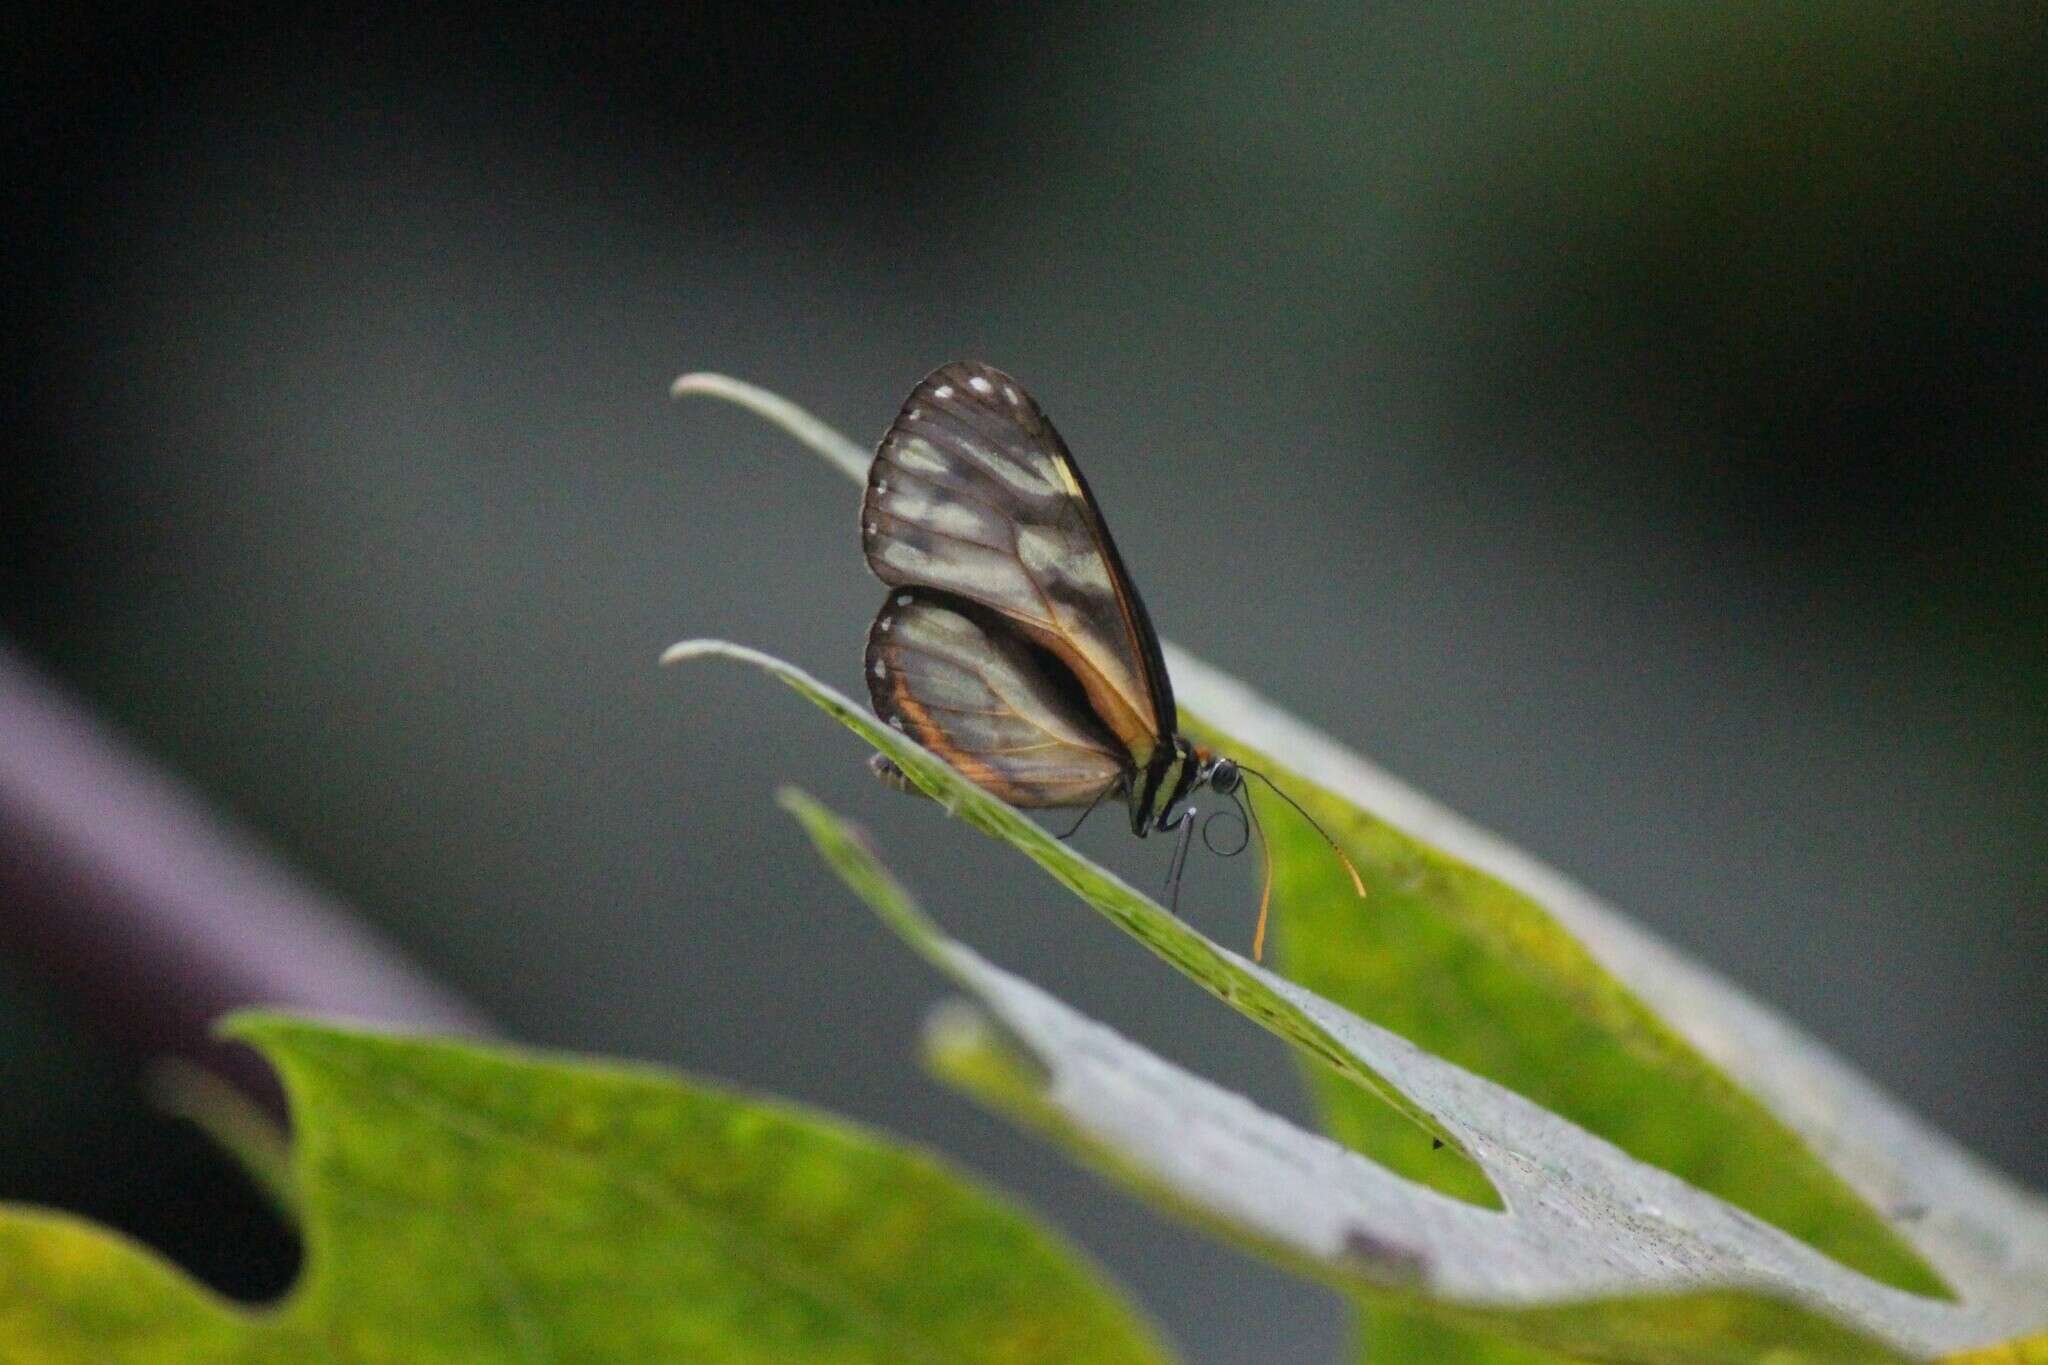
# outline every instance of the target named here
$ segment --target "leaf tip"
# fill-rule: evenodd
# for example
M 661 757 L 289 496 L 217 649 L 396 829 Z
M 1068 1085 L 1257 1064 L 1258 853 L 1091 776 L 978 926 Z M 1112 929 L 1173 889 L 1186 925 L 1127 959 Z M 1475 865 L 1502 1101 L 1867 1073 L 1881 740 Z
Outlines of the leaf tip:
M 750 411 L 787 433 L 856 482 L 865 480 L 872 453 L 786 398 L 770 391 L 714 371 L 684 373 L 671 383 L 669 391 L 672 398 L 703 395 L 727 401 Z
M 663 666 L 669 666 L 692 659 L 720 655 L 731 655 L 739 648 L 725 641 L 709 638 L 691 638 L 676 642 L 664 649 L 659 657 L 659 663 Z
M 688 372 L 677 377 L 669 387 L 669 396 L 675 400 L 696 394 L 716 393 L 730 385 L 733 381 L 723 375 L 713 372 Z
M 792 783 L 784 783 L 775 789 L 774 798 L 777 805 L 807 825 L 812 823 L 814 817 L 826 817 L 830 814 L 808 791 Z
M 929 1011 L 922 1031 L 921 1049 L 926 1067 L 937 1077 L 984 1100 L 1020 1110 L 1037 1101 L 1052 1084 L 1052 1071 L 1043 1057 L 979 1005 L 957 997 L 942 1000 Z
M 214 1022 L 212 1031 L 221 1038 L 250 1045 L 267 1052 L 266 1043 L 309 1026 L 306 1020 L 288 1013 L 273 1009 L 257 1007 L 238 1009 L 224 1015 Z

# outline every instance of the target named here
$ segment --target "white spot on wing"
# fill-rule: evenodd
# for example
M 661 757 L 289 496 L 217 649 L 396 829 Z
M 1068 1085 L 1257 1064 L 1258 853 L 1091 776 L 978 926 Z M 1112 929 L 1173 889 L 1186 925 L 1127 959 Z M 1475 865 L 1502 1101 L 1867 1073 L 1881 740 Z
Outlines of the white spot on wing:
M 878 623 L 878 631 L 886 633 L 892 629 L 894 623 L 892 617 L 884 616 Z
M 898 606 L 909 606 L 913 600 L 912 595 L 907 594 L 899 594 L 895 600 Z
M 943 474 L 949 467 L 947 462 L 930 443 L 920 438 L 901 443 L 891 454 L 891 458 L 901 470 L 917 475 Z
M 890 717 L 888 724 L 899 731 L 904 731 L 905 728 L 900 717 Z
M 902 520 L 951 536 L 994 548 L 1007 538 L 1004 525 L 998 516 L 979 504 L 914 493 L 900 493 L 894 501 L 890 513 Z
M 968 380 L 969 386 L 978 393 L 985 395 L 991 394 L 993 390 L 993 385 L 986 377 L 977 375 Z
M 1031 584 L 1009 554 L 974 545 L 954 545 L 941 556 L 905 541 L 889 540 L 879 543 L 878 557 L 883 565 L 912 581 L 943 581 L 951 589 L 1030 620 L 1046 620 L 1045 612 Z
M 883 679 L 886 675 L 886 670 L 885 663 L 878 658 L 873 665 L 872 670 L 873 676 L 877 679 Z
M 1098 595 L 1113 594 L 1105 560 L 1095 556 L 1072 556 L 1065 538 L 1057 533 L 1036 527 L 1021 527 L 1016 539 L 1016 556 L 1029 573 L 1040 582 L 1067 581 Z
M 1004 392 L 1006 399 L 1014 406 L 1021 406 L 1022 400 L 1019 392 L 1014 386 L 1004 385 Z
M 944 454 L 932 443 L 921 437 L 909 438 L 889 454 L 896 470 L 918 477 L 959 475 L 964 464 L 976 475 L 996 479 L 1018 493 L 1028 496 L 1039 496 L 1055 491 L 1055 486 L 1039 472 L 1035 465 L 1047 462 L 1042 455 L 1034 453 L 1027 459 L 1001 454 L 961 431 L 949 434 L 952 454 Z
M 940 386 L 934 390 L 934 396 L 942 400 L 952 398 L 955 389 L 949 384 Z

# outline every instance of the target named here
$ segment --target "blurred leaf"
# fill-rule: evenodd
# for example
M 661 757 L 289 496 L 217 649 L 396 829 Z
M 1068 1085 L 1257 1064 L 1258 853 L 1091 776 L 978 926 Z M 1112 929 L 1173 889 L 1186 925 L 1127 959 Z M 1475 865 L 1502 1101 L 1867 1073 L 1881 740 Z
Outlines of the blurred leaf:
M 293 1161 L 307 1249 L 303 1280 L 277 1309 L 246 1310 L 222 1301 L 147 1251 L 77 1218 L 29 1209 L 0 1209 L 0 1361 L 94 1365 L 175 1365 L 179 1362 L 516 1362 L 561 1360 L 735 1362 L 1157 1362 L 1166 1358 L 1151 1332 L 1066 1245 L 928 1157 L 827 1118 L 743 1098 L 660 1073 L 353 1032 L 272 1016 L 253 1016 L 234 1027 L 279 1067 L 292 1103 L 296 1141 Z
M 2048 1365 L 2048 1334 L 2037 1334 L 2002 1344 L 1943 1357 L 1939 1365 Z
M 193 1124 L 236 1159 L 249 1179 L 267 1196 L 276 1212 L 296 1228 L 300 1220 L 299 1200 L 294 1177 L 289 1136 L 268 1111 L 245 1091 L 206 1067 L 174 1058 L 157 1063 L 147 1077 L 147 1090 L 158 1107 Z
M 1395 1304 L 1383 1296 L 1355 1295 L 1356 1359 L 1359 1365 L 1384 1365 L 1388 1362 L 1427 1362 L 1431 1365 L 1549 1365 L 1572 1358 L 1495 1333 L 1456 1325 L 1406 1303 Z
M 1485 1210 L 1427 1189 L 1154 1056 L 944 936 L 852 830 L 810 798 L 790 790 L 782 796 L 831 865 L 897 932 L 979 1002 L 942 1011 L 928 1034 L 928 1053 L 938 1073 L 1047 1133 L 1160 1203 L 1287 1265 L 1396 1308 L 1568 1354 L 1641 1362 L 1873 1362 L 1917 1357 L 2011 1334 L 2039 1305 L 1960 1306 L 1883 1286 L 1499 1086 L 1468 1073 L 1212 944 L 1217 960 L 1309 1019 L 1366 1073 L 1378 1076 L 1457 1137 L 1504 1196 L 1506 1211 Z M 888 746 L 899 763 L 918 761 L 911 745 Z

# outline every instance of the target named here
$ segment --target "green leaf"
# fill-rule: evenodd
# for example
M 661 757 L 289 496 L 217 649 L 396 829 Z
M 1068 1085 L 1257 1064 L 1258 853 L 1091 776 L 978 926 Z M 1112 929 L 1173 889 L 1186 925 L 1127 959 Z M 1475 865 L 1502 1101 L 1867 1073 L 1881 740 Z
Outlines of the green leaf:
M 1276 915 L 1289 971 L 1332 998 L 1544 1103 L 1636 1155 L 1676 1173 L 1896 1288 L 1995 1303 L 2038 1302 L 2048 1281 L 2048 1206 L 1925 1124 L 1778 1015 L 1658 941 L 1558 873 L 1444 810 L 1169 643 L 1169 667 L 1192 729 L 1270 769 L 1338 834 L 1374 887 L 1363 905 L 1350 896 L 1322 846 L 1278 803 L 1263 804 L 1279 833 Z M 1467 1169 L 1450 1178 L 1412 1144 L 1413 1113 L 1395 1113 L 1337 1066 L 1312 1071 L 1333 1129 L 1354 1146 L 1408 1176 L 1473 1197 Z M 843 474 L 863 477 L 867 453 L 788 401 L 734 382 L 698 375 L 687 390 L 734 398 L 782 426 Z
M 1957 1305 L 1888 1288 L 1535 1105 L 1218 948 L 1235 969 L 1311 1020 L 1339 1048 L 1451 1132 L 1505 1197 L 1503 1211 L 1486 1210 L 1429 1190 L 1147 1052 L 946 937 L 920 910 L 861 838 L 811 798 L 788 790 L 782 797 L 830 864 L 910 944 L 976 1000 L 941 1012 L 928 1033 L 928 1055 L 938 1073 L 1032 1125 L 1162 1204 L 1285 1264 L 1404 1313 L 1570 1355 L 1668 1365 L 1897 1361 L 2000 1339 L 2039 1317 L 2038 1304 Z
M 1939 1365 L 2048 1365 L 2048 1333 L 2041 1333 L 1983 1348 L 1943 1357 Z
M 1244 971 L 1245 963 L 1105 869 L 1058 841 L 1015 809 L 981 791 L 930 754 L 799 669 L 769 655 L 723 641 L 685 641 L 664 652 L 665 663 L 717 656 L 754 665 L 775 676 L 895 760 L 918 787 L 959 818 L 1019 849 L 1124 930 L 1218 998 L 1327 1065 L 1337 1075 L 1369 1095 L 1394 1118 L 1375 1156 L 1436 1189 L 1472 1203 L 1497 1207 L 1499 1197 L 1459 1145 L 1458 1137 L 1361 1063 L 1286 995 L 1272 989 L 1267 978 Z
M 1491 1332 L 1459 1326 L 1407 1304 L 1396 1304 L 1361 1295 L 1356 1298 L 1356 1360 L 1359 1365 L 1386 1365 L 1390 1362 L 1426 1362 L 1430 1365 L 1451 1365 L 1455 1362 L 1479 1365 L 1549 1365 L 1572 1358 Z
M 269 1199 L 276 1213 L 296 1227 L 301 1219 L 292 1166 L 290 1140 L 280 1123 L 243 1089 L 204 1066 L 174 1058 L 155 1063 L 146 1078 L 146 1090 L 158 1107 L 193 1124 L 236 1160 L 254 1185 Z
M 1159 1362 L 1166 1358 L 1150 1329 L 1058 1238 L 929 1157 L 836 1121 L 655 1072 L 355 1032 L 274 1016 L 244 1016 L 231 1031 L 262 1049 L 282 1073 L 294 1113 L 293 1188 L 304 1221 L 305 1273 L 280 1307 L 250 1310 L 222 1301 L 149 1252 L 77 1218 L 30 1209 L 0 1208 L 0 1360 L 48 1365 L 177 1365 L 181 1362 L 403 1362 L 689 1361 L 694 1362 Z
M 1564 876 L 1456 816 L 1182 651 L 1168 650 L 1179 694 L 1256 764 L 1263 759 L 1344 841 L 1375 893 L 1363 904 L 1339 893 L 1312 832 L 1283 817 L 1278 958 L 1302 985 L 1530 1098 L 1884 1282 L 1916 1292 L 1948 1293 L 1978 1304 L 2048 1303 L 2048 1205 L 1903 1108 L 1796 1026 L 1656 939 Z M 1324 1083 L 1317 1088 L 1337 1126 L 1374 1121 L 1352 1096 Z

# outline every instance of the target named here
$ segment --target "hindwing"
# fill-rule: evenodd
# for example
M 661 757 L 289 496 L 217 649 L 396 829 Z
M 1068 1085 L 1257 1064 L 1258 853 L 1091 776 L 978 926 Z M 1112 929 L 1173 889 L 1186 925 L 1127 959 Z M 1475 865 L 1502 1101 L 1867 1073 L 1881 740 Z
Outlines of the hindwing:
M 1030 643 L 1000 614 L 926 588 L 893 591 L 870 629 L 865 670 L 875 712 L 990 793 L 1014 807 L 1044 808 L 1090 805 L 1125 777 L 1119 742 L 1106 731 L 1060 663 Z
M 1076 465 L 1058 433 L 1034 400 L 1007 374 L 977 362 L 958 362 L 937 369 L 917 386 L 881 443 L 870 471 L 862 510 L 863 546 L 870 567 L 886 584 L 934 589 L 997 613 L 1070 668 L 1095 715 L 1136 769 L 1144 769 L 1177 726 L 1177 716 L 1155 630 Z

